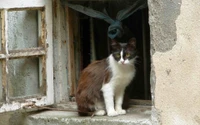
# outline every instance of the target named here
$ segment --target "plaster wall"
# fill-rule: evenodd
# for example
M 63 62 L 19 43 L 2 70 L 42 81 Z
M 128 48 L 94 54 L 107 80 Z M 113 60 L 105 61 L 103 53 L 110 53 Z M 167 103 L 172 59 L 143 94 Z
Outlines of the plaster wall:
M 153 118 L 158 117 L 157 122 L 153 121 L 155 124 L 170 125 L 199 125 L 200 123 L 200 83 L 200 69 L 199 71 L 200 63 L 200 7 L 200 0 L 178 0 L 174 1 L 164 0 L 148 0 L 149 8 L 149 20 L 151 32 L 152 73 L 152 78 L 151 82 L 152 86 L 154 109 Z

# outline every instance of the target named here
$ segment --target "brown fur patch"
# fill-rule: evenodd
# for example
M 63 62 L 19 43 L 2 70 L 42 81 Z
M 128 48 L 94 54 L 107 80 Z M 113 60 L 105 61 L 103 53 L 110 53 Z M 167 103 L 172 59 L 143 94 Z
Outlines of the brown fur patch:
M 104 79 L 103 83 L 105 84 L 109 82 L 111 78 L 111 74 L 112 75 L 109 69 L 106 69 L 104 76 Z
M 87 111 L 88 112 L 93 112 L 95 111 L 94 106 L 95 101 L 103 99 L 101 90 L 103 82 L 105 78 L 105 74 L 107 74 L 109 73 L 106 73 L 106 69 L 108 66 L 107 60 L 105 59 L 99 61 L 95 61 L 86 67 L 82 72 L 80 77 L 78 86 L 76 96 L 76 100 L 78 108 L 79 114 L 80 115 L 88 115 Z

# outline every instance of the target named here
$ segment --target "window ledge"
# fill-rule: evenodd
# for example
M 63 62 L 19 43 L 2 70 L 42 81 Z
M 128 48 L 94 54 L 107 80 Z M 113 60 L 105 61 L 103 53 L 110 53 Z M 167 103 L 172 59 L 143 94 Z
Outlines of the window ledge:
M 114 117 L 102 116 L 86 117 L 82 117 L 78 116 L 77 112 L 63 111 L 46 111 L 35 114 L 29 115 L 26 120 L 26 124 L 29 125 L 53 125 L 57 124 L 62 125 L 93 125 L 91 124 L 98 125 L 151 125 L 151 106 L 145 106 L 137 105 L 133 105 L 132 107 L 127 110 L 127 114 Z

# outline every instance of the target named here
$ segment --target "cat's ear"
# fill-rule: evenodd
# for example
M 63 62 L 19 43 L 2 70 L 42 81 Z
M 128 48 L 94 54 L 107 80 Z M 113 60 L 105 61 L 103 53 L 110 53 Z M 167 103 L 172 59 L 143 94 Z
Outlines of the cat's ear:
M 129 41 L 128 44 L 133 47 L 136 48 L 136 40 L 133 36 Z

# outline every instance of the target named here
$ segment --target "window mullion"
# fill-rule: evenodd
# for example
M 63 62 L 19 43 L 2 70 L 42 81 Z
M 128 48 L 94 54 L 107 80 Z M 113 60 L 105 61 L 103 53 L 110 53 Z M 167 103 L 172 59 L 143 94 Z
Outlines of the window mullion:
M 27 2 L 23 0 L 23 2 L 13 2 L 12 6 L 5 1 L 0 5 L 0 11 L 1 15 L 0 21 L 3 23 L 0 23 L 1 27 L 1 35 L 2 39 L 0 42 L 1 46 L 0 46 L 1 76 L 0 83 L 2 86 L 2 96 L 0 101 L 3 102 L 2 107 L 0 104 L 0 112 L 11 111 L 16 110 L 22 108 L 28 104 L 34 104 L 38 106 L 43 105 L 50 105 L 54 103 L 54 97 L 53 74 L 53 62 L 52 29 L 52 1 L 46 0 L 31 0 Z M 13 34 L 17 36 L 16 32 L 19 30 L 22 35 L 16 40 L 13 35 Z M 33 34 L 34 39 L 26 39 L 33 36 L 31 35 L 26 35 L 32 32 L 36 34 Z M 25 43 L 25 40 L 31 40 L 38 43 L 33 43 L 29 41 Z M 33 22 L 37 20 L 37 11 L 38 13 L 38 22 Z M 29 84 L 29 78 L 33 80 Z M 26 25 L 19 21 L 23 20 Z M 25 34 L 21 33 L 21 31 L 25 31 Z M 20 80 L 18 76 L 23 76 Z M 30 23 L 26 22 L 30 19 Z M 15 15 L 15 10 L 18 15 Z M 34 29 L 30 31 L 31 27 Z M 30 28 L 25 26 L 29 26 L 30 24 Z M 37 29 L 38 31 L 38 35 L 37 37 Z M 32 72 L 32 69 L 36 69 Z M 33 89 L 30 87 L 35 87 Z M 20 27 L 23 27 L 22 30 Z M 27 11 L 31 10 L 31 12 Z M 17 17 L 19 14 L 19 18 Z M 22 71 L 23 75 L 21 75 Z M 35 15 L 28 15 L 33 14 Z M 27 91 L 20 91 L 25 90 Z M 21 29 L 15 29 L 19 28 Z M 19 41 L 22 40 L 22 42 Z M 31 91 L 28 90 L 31 89 Z
M 8 69 L 7 65 L 8 61 L 8 53 L 9 55 L 8 50 L 8 33 L 7 35 L 8 31 L 8 15 L 7 17 L 8 11 L 6 10 L 2 10 L 1 13 L 2 30 L 2 40 L 1 51 L 5 57 L 2 61 L 2 79 L 3 95 L 3 99 L 5 102 L 9 102 L 8 95 L 8 83 L 7 85 L 8 81 L 7 83 Z
M 42 47 L 36 47 L 38 48 L 34 48 L 19 50 L 9 50 L 9 59 L 23 58 L 28 57 L 36 57 L 45 55 L 46 53 L 45 49 Z
M 41 40 L 37 41 L 40 43 L 38 43 L 39 47 L 43 48 L 46 51 L 44 52 L 48 51 L 46 49 L 46 41 L 45 43 L 46 37 L 46 30 L 45 15 L 45 11 L 41 11 L 39 14 L 38 19 L 40 20 L 38 21 L 39 23 L 38 27 L 39 31 L 39 39 Z M 47 85 L 46 80 L 46 52 L 45 55 L 41 56 L 40 59 L 40 63 L 39 68 L 40 66 L 39 70 L 40 68 L 40 81 L 41 91 L 45 96 L 46 94 Z

